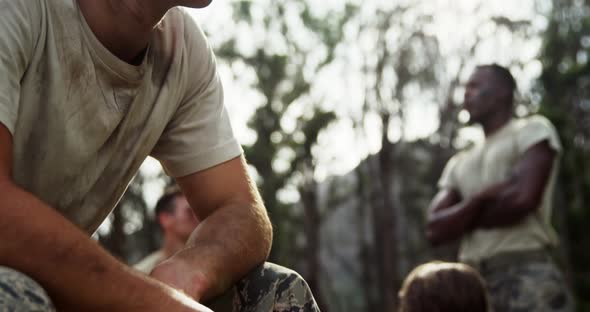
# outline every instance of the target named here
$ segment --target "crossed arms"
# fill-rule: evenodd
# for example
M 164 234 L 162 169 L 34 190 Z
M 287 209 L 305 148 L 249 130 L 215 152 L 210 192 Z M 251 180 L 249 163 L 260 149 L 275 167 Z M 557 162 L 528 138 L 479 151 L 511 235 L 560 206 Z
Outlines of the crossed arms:
M 458 190 L 452 189 L 444 189 L 439 192 L 432 202 L 428 210 L 426 235 L 428 239 L 434 246 L 454 240 L 477 228 L 495 228 L 512 226 L 520 222 L 527 216 L 538 208 L 541 202 L 546 186 L 551 174 L 556 152 L 550 147 L 548 141 L 542 141 L 529 148 L 513 169 L 512 174 L 508 179 L 497 184 L 489 186 L 470 198 L 462 198 Z

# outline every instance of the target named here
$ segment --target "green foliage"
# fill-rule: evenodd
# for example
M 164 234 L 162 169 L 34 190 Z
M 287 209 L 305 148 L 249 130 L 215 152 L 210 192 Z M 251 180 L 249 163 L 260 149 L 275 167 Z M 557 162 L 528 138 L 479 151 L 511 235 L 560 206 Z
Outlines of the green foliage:
M 561 1 L 555 0 L 550 22 L 545 37 L 542 59 L 544 68 L 540 81 L 543 97 L 541 105 L 541 112 L 550 118 L 557 128 L 563 145 L 562 170 L 561 181 L 563 192 L 563 207 L 566 211 L 566 228 L 560 229 L 566 232 L 565 242 L 569 247 L 569 261 L 572 267 L 571 273 L 579 301 L 579 311 L 590 311 L 590 277 L 587 273 L 590 260 L 590 234 L 587 230 L 587 220 L 590 220 L 590 179 L 590 88 L 590 5 L 582 1 Z
M 326 16 L 315 16 L 306 1 L 275 1 L 272 6 L 268 7 L 262 20 L 254 20 L 252 12 L 255 3 L 243 1 L 234 3 L 235 20 L 264 29 L 264 36 L 271 37 L 280 32 L 281 42 L 276 43 L 286 47 L 286 51 L 277 52 L 264 45 L 257 47 L 253 54 L 249 55 L 239 50 L 235 38 L 224 43 L 217 52 L 218 58 L 228 62 L 242 62 L 254 70 L 256 77 L 256 81 L 253 86 L 263 97 L 264 101 L 247 125 L 257 133 L 257 139 L 253 144 L 244 148 L 249 163 L 255 167 L 260 178 L 259 187 L 275 229 L 274 246 L 270 260 L 293 266 L 293 255 L 298 253 L 295 242 L 296 229 L 301 222 L 301 215 L 292 209 L 292 206 L 279 200 L 277 194 L 289 184 L 298 183 L 294 177 L 304 164 L 313 164 L 312 147 L 316 144 L 319 133 L 337 117 L 331 112 L 325 112 L 316 107 L 314 103 L 302 103 L 312 87 L 313 79 L 305 76 L 305 69 L 317 72 L 333 61 L 335 50 L 343 35 L 343 26 L 354 13 L 353 6 L 348 6 L 344 13 L 331 12 Z M 284 129 L 282 121 L 287 111 L 295 104 L 305 106 L 305 114 L 297 119 L 295 131 Z M 309 36 L 316 37 L 321 44 L 311 51 L 288 35 L 294 31 L 304 31 Z M 277 172 L 273 166 L 280 152 L 290 150 L 294 155 L 290 169 L 284 172 Z M 296 29 L 286 16 L 287 7 L 300 11 L 300 22 L 294 25 L 303 25 L 306 29 Z M 309 62 L 309 55 L 317 49 L 324 49 L 326 55 L 317 64 Z M 298 188 L 302 185 L 294 185 Z

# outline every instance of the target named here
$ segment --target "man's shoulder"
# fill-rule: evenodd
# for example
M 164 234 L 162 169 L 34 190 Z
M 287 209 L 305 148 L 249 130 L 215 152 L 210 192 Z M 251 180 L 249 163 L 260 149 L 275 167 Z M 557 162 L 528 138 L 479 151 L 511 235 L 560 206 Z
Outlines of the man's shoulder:
M 476 152 L 476 150 L 480 147 L 482 143 L 480 142 L 474 141 L 457 150 L 457 152 L 450 158 L 449 162 L 459 163 L 470 155 Z
M 166 34 L 171 34 L 176 36 L 180 35 L 185 41 L 204 40 L 205 36 L 195 17 L 185 8 L 179 7 L 175 7 L 168 11 L 160 23 L 160 28 L 163 28 Z
M 182 59 L 192 60 L 187 65 L 196 67 L 189 71 L 193 73 L 199 72 L 200 68 L 205 66 L 212 62 L 212 53 L 204 32 L 198 24 L 195 18 L 186 8 L 176 7 L 168 11 L 158 26 L 155 43 L 158 49 L 165 51 L 165 55 L 178 58 L 182 55 Z
M 548 118 L 542 115 L 538 114 L 534 114 L 529 116 L 522 118 L 517 119 L 515 123 L 517 130 L 521 130 L 531 128 L 537 128 L 541 127 L 543 128 L 554 129 L 554 126 Z
M 552 149 L 560 152 L 562 148 L 557 130 L 548 118 L 539 114 L 523 118 L 518 120 L 513 135 L 521 151 L 524 152 L 533 145 L 545 140 L 548 142 Z

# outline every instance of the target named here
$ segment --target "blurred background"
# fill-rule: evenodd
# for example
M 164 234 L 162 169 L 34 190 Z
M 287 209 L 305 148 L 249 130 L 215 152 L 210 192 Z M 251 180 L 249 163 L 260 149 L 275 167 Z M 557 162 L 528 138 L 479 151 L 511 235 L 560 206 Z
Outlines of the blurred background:
M 590 56 L 590 0 L 409 0 L 274 0 L 228 1 L 216 0 L 206 9 L 191 11 L 206 33 L 217 55 L 228 107 L 236 134 L 243 147 L 273 223 L 275 235 L 270 261 L 296 269 L 307 279 L 323 311 L 392 311 L 384 298 L 387 293 L 396 293 L 405 275 L 416 265 L 434 259 L 454 260 L 457 245 L 432 249 L 424 237 L 425 214 L 443 167 L 452 154 L 482 138 L 481 129 L 464 126 L 469 115 L 461 110 L 464 83 L 477 64 L 496 63 L 509 67 L 519 85 L 517 116 L 540 112 L 556 125 L 565 149 L 553 217 L 562 242 L 557 256 L 576 294 L 579 311 L 590 311 Z M 134 263 L 159 246 L 160 235 L 152 218 L 154 205 L 169 181 L 156 160 L 147 159 L 117 208 L 95 235 L 106 248 L 125 262 Z

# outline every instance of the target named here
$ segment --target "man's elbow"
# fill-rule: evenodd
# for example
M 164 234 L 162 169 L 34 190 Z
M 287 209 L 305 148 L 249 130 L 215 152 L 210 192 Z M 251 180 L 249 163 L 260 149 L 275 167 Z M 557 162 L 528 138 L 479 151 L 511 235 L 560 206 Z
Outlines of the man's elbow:
M 269 218 L 265 208 L 263 204 L 258 204 L 257 210 L 258 212 L 256 218 L 256 227 L 255 232 L 258 233 L 257 255 L 258 260 L 262 262 L 266 261 L 270 253 L 272 247 L 273 235 L 273 229 L 272 224 Z
M 268 217 L 265 218 L 265 219 L 263 239 L 264 243 L 261 249 L 262 249 L 263 255 L 263 261 L 266 261 L 270 253 L 272 247 L 273 235 L 273 230 L 272 225 Z

